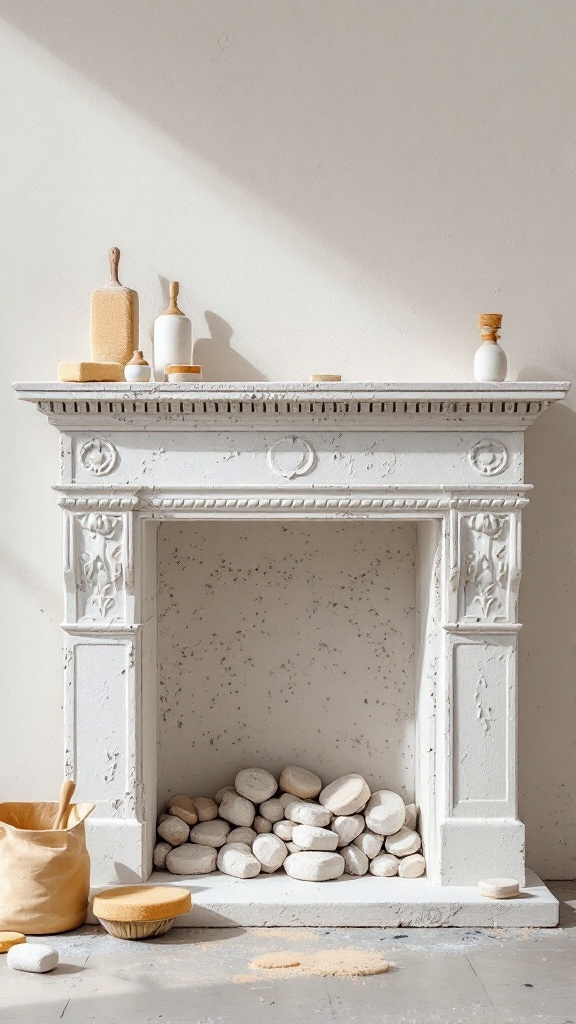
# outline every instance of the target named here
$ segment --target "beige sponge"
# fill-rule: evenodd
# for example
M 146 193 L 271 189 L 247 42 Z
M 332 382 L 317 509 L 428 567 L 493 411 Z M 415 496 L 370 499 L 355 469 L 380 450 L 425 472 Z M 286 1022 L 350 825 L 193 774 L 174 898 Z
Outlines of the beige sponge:
M 139 348 L 139 315 L 138 296 L 136 291 L 121 285 L 118 278 L 118 268 L 121 251 L 116 246 L 109 251 L 110 271 L 110 281 L 106 286 L 93 292 L 91 298 L 91 342 L 93 361 L 118 362 L 125 366 L 132 357 L 134 351 Z
M 65 382 L 78 382 L 82 383 L 95 382 L 116 382 L 124 380 L 124 369 L 122 364 L 118 362 L 80 362 L 67 361 L 58 363 L 58 380 Z

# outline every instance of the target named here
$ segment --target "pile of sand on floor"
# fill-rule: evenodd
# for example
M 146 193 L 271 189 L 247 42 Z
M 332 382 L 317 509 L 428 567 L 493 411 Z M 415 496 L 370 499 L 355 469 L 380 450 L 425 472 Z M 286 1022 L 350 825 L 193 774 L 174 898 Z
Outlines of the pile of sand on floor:
M 292 951 L 268 953 L 257 958 L 249 965 L 255 970 L 272 969 L 283 974 L 296 974 L 310 976 L 331 976 L 342 977 L 375 975 L 387 972 L 389 968 L 389 962 L 379 953 L 351 949 L 318 951 L 312 954 L 301 954 Z

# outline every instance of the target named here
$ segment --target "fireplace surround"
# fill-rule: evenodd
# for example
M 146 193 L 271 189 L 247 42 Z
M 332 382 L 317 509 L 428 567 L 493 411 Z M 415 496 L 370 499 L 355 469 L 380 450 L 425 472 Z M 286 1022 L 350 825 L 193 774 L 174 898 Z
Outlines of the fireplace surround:
M 548 382 L 499 384 L 105 384 L 17 383 L 17 397 L 34 403 L 60 431 L 61 477 L 56 489 L 64 520 L 66 772 L 77 780 L 79 798 L 98 802 L 88 833 L 96 883 L 145 881 L 151 875 L 157 804 L 158 625 L 157 620 L 157 536 L 159 522 L 183 520 L 409 522 L 415 525 L 417 558 L 414 681 L 414 796 L 419 806 L 428 878 L 415 880 L 364 878 L 322 884 L 281 882 L 275 877 L 244 882 L 228 878 L 219 890 L 211 875 L 190 880 L 195 906 L 189 922 L 207 924 L 411 924 L 485 924 L 505 917 L 507 924 L 556 924 L 557 903 L 532 872 L 525 879 L 524 828 L 517 816 L 516 788 L 517 598 L 521 565 L 521 513 L 529 498 L 523 470 L 524 431 L 543 410 L 566 395 L 567 383 Z M 475 894 L 479 877 L 510 876 L 525 884 L 524 898 L 504 905 Z

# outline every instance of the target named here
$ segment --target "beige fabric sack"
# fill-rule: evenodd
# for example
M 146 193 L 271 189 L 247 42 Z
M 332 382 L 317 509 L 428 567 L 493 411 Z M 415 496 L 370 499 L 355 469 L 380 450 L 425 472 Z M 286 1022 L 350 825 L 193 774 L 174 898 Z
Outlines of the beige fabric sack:
M 50 934 L 71 930 L 83 924 L 87 915 L 90 878 L 90 862 L 86 846 L 84 821 L 95 807 L 92 803 L 70 804 L 62 829 L 56 830 L 52 828 L 58 809 L 58 802 L 0 803 L 0 929 L 19 931 L 26 934 Z

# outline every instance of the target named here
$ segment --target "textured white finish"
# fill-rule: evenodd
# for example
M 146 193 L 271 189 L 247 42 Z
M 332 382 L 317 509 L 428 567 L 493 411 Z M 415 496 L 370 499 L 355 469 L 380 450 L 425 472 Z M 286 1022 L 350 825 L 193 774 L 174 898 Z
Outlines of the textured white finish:
M 495 926 L 510 927 L 554 927 L 558 922 L 558 901 L 533 871 L 529 870 L 519 900 L 495 900 L 480 895 L 477 886 L 438 886 L 426 878 L 408 879 L 343 876 L 333 881 L 302 883 L 283 874 L 261 875 L 252 881 L 231 879 L 217 874 L 193 877 L 188 884 L 183 876 L 176 878 L 165 872 L 155 872 L 149 881 L 154 884 L 188 885 L 192 895 L 192 911 L 179 918 L 179 925 L 201 927 L 228 927 L 232 924 L 247 927 L 279 926 L 374 927 L 485 927 Z
M 153 797 L 142 790 L 141 776 L 156 761 L 154 748 L 144 735 L 137 709 L 156 683 L 155 665 L 140 660 L 135 645 L 144 609 L 155 606 L 147 591 L 156 584 L 147 574 L 152 541 L 145 528 L 150 518 L 295 516 L 410 519 L 421 525 L 419 583 L 421 633 L 418 648 L 418 718 L 427 688 L 435 699 L 436 720 L 419 719 L 415 802 L 421 807 L 424 848 L 431 880 L 449 885 L 496 873 L 524 879 L 523 827 L 516 817 L 515 775 L 516 601 L 520 567 L 520 512 L 526 501 L 522 475 L 522 425 L 564 388 L 547 385 L 540 395 L 533 389 L 530 401 L 501 401 L 487 391 L 479 396 L 434 403 L 424 387 L 387 401 L 374 402 L 379 386 L 372 386 L 372 402 L 359 401 L 352 385 L 324 398 L 319 423 L 306 422 L 306 437 L 295 431 L 307 391 L 259 395 L 246 411 L 230 403 L 230 389 L 220 389 L 223 402 L 193 402 L 181 410 L 178 431 L 172 431 L 174 407 L 156 404 L 157 429 L 138 430 L 135 404 L 114 408 L 71 400 L 66 392 L 51 416 L 71 440 L 64 444 L 60 492 L 66 525 L 67 633 L 78 672 L 75 648 L 96 643 L 125 651 L 134 701 L 125 707 L 126 748 L 117 755 L 136 767 L 127 789 L 125 817 L 130 835 L 131 821 L 144 823 L 139 854 L 115 863 L 114 873 L 146 877 L 152 851 Z M 118 453 L 117 464 L 96 482 L 83 480 L 78 444 L 85 426 L 76 417 L 93 418 L 98 432 Z M 94 747 L 94 736 L 107 737 L 108 703 L 93 708 L 100 689 L 93 678 L 90 709 L 98 721 L 70 734 L 74 755 Z M 95 865 L 108 872 L 115 835 L 104 819 L 96 819 Z M 482 439 L 490 440 L 489 456 L 506 448 L 506 461 L 496 483 L 485 479 L 477 452 Z M 219 812 L 237 825 L 252 824 L 254 805 L 228 793 Z M 282 463 L 269 457 L 277 439 L 300 436 L 315 456 L 311 461 L 297 444 L 297 466 L 289 446 L 281 445 Z M 69 720 L 75 724 L 84 712 L 84 685 L 77 683 L 68 705 Z M 258 423 L 270 404 L 282 427 L 280 437 Z M 352 808 L 338 804 L 340 811 L 360 809 L 369 794 L 366 788 Z M 371 421 L 370 435 L 358 427 L 362 418 Z M 124 475 L 131 464 L 135 478 L 128 484 Z M 484 438 L 476 433 L 483 418 L 487 426 Z M 509 430 L 502 435 L 502 418 L 508 416 Z M 196 384 L 181 394 L 199 394 Z M 194 779 L 194 787 L 203 790 L 204 780 Z M 47 397 L 35 392 L 41 408 Z M 123 429 L 113 429 L 119 413 Z M 97 674 L 96 662 L 85 675 Z M 225 415 L 225 431 L 216 421 Z M 429 595 L 421 582 L 427 574 Z M 372 636 L 369 616 L 364 629 Z

